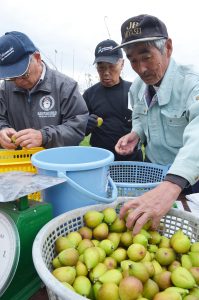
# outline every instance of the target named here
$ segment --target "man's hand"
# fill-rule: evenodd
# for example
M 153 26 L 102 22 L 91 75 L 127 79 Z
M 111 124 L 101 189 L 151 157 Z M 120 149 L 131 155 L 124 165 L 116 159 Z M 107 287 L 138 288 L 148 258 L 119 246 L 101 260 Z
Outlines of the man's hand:
M 132 131 L 132 132 L 120 138 L 117 143 L 115 147 L 116 152 L 120 154 L 121 155 L 128 155 L 132 153 L 133 153 L 134 150 L 139 141 L 139 137 L 136 133 Z
M 142 228 L 147 221 L 150 220 L 153 222 L 151 227 L 153 230 L 157 229 L 161 219 L 169 210 L 174 202 L 178 197 L 182 189 L 177 185 L 167 181 L 163 181 L 165 182 L 160 183 L 157 187 L 150 191 L 145 193 L 141 196 L 127 202 L 123 206 L 120 211 L 120 218 L 124 218 L 127 212 L 132 209 L 129 213 L 126 222 L 127 228 L 133 228 L 133 234 L 136 235 Z
M 30 148 L 34 147 L 38 147 L 42 146 L 42 135 L 40 131 L 38 130 L 33 129 L 29 128 L 31 129 L 25 129 L 18 132 L 13 135 L 13 137 L 15 141 L 15 145 L 18 146 L 24 147 L 29 149 Z
M 5 128 L 0 131 L 0 146 L 5 149 L 16 149 L 17 147 L 17 146 L 14 142 L 13 144 L 12 136 L 17 133 L 16 132 L 13 128 Z
M 88 120 L 86 130 L 86 135 L 90 134 L 98 125 L 98 116 L 94 114 L 90 114 L 88 118 Z

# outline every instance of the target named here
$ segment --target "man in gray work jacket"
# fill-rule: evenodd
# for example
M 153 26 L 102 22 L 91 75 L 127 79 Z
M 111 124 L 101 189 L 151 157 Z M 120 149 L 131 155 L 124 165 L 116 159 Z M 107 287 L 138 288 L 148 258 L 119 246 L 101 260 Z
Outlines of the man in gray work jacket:
M 19 146 L 28 148 L 41 146 L 48 148 L 62 146 L 78 145 L 83 138 L 88 118 L 88 111 L 84 100 L 79 92 L 77 83 L 72 79 L 67 76 L 49 68 L 41 59 L 40 53 L 28 36 L 20 32 L 13 31 L 7 33 L 0 38 L 0 79 L 4 80 L 0 89 L 0 144 L 2 148 L 10 149 L 14 149 Z

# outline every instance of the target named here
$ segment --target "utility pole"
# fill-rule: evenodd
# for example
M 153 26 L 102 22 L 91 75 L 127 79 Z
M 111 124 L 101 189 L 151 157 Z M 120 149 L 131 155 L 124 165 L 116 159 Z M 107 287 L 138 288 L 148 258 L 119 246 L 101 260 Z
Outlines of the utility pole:
M 104 23 L 107 30 L 107 32 L 108 34 L 110 40 L 111 38 L 110 32 L 108 27 L 107 22 L 108 17 L 106 16 L 104 16 Z

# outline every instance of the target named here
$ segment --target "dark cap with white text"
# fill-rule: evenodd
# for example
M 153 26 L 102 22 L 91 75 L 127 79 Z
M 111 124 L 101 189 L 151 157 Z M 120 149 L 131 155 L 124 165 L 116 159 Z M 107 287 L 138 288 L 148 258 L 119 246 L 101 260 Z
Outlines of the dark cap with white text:
M 95 53 L 95 57 L 94 64 L 97 63 L 102 62 L 106 62 L 114 64 L 116 64 L 120 58 L 123 58 L 123 54 L 121 49 L 117 49 L 115 50 L 113 49 L 119 45 L 114 41 L 109 39 L 108 39 L 101 42 L 96 46 Z

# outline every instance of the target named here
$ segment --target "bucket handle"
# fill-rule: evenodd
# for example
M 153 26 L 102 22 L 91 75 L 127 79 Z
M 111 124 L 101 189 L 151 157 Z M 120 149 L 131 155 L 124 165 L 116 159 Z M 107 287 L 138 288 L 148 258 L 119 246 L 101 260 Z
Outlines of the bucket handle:
M 102 197 L 95 194 L 85 189 L 81 186 L 75 182 L 64 173 L 62 172 L 58 172 L 57 175 L 61 178 L 65 178 L 70 185 L 79 192 L 83 193 L 84 194 L 89 197 L 98 202 L 107 203 L 114 202 L 117 197 L 117 188 L 115 184 L 110 176 L 108 176 L 108 182 L 112 190 L 112 197 L 110 198 Z

